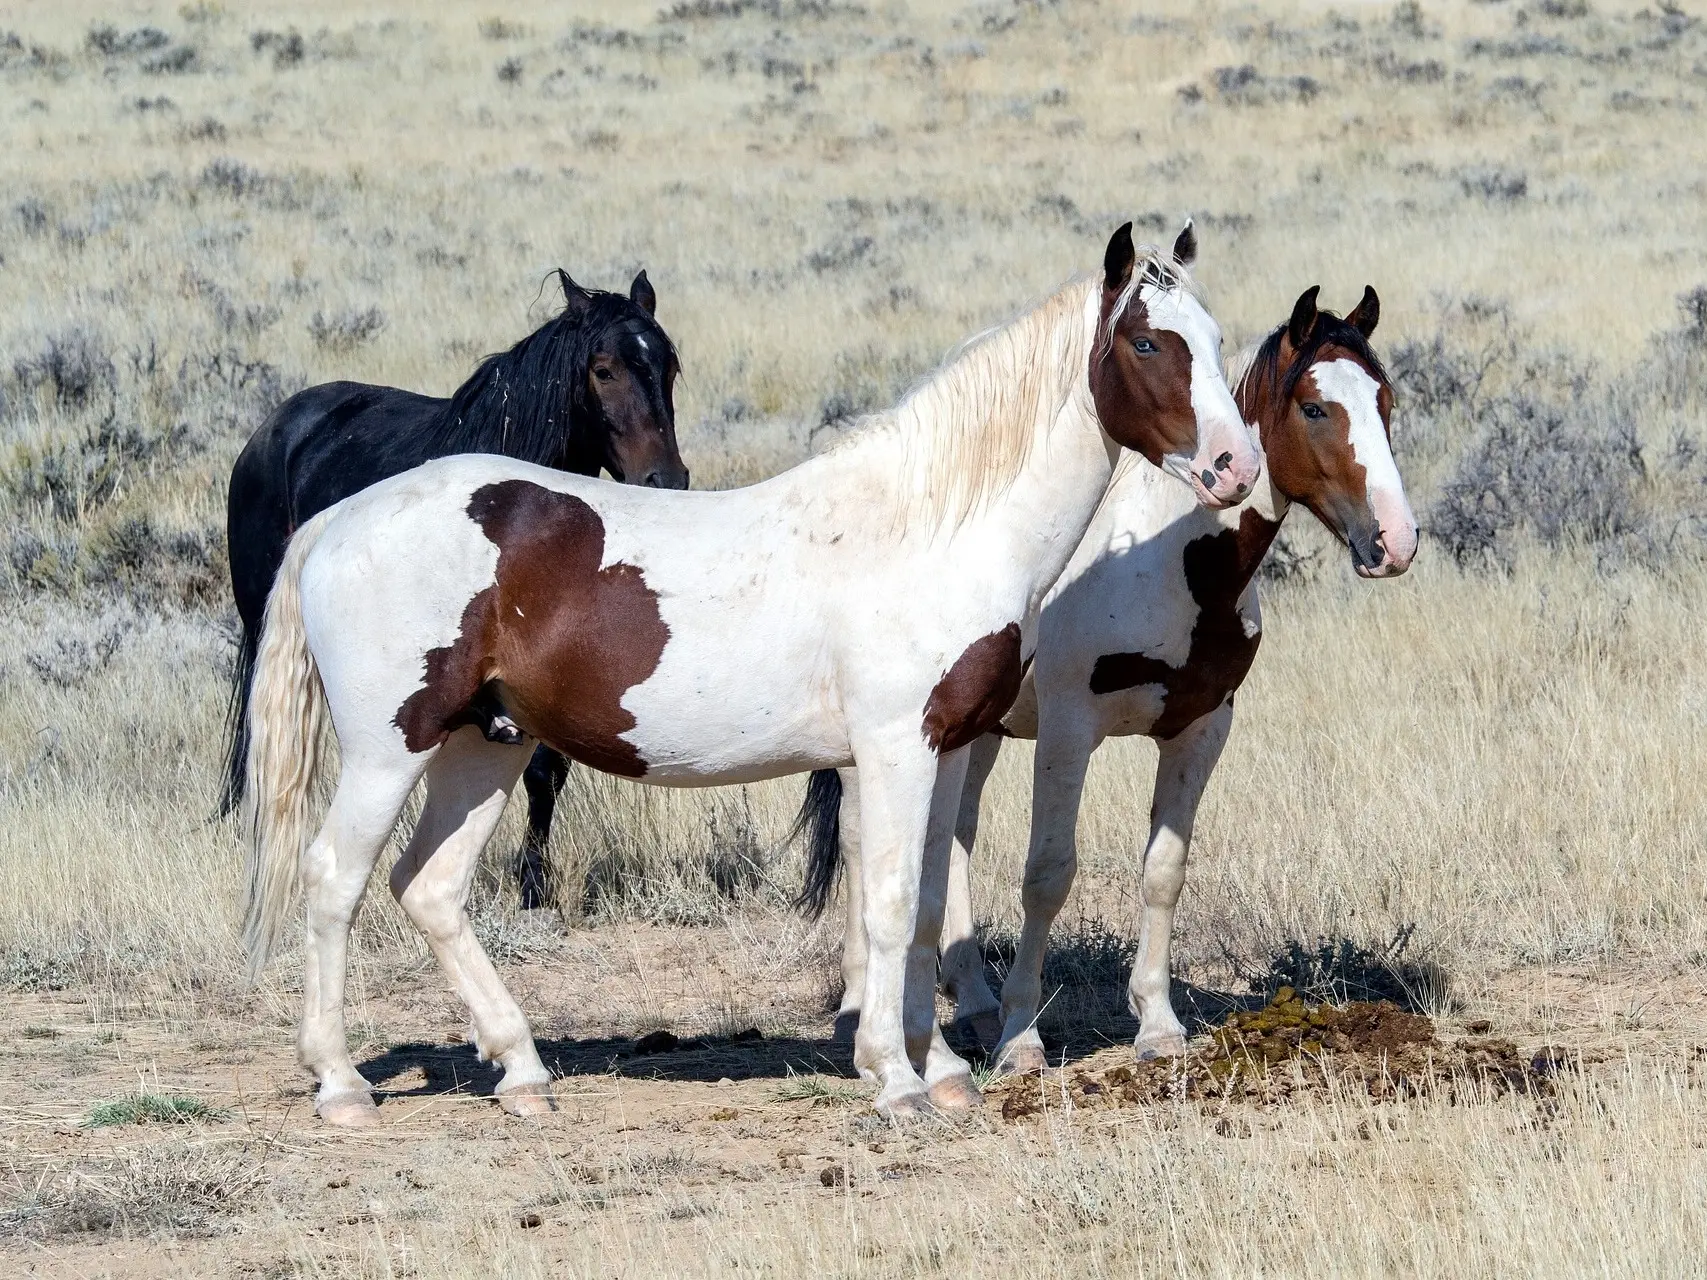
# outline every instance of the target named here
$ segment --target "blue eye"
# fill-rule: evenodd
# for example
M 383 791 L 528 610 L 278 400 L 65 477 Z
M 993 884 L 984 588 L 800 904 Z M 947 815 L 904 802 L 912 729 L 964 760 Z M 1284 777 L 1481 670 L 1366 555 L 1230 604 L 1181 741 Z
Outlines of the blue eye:
M 1159 349 L 1153 341 L 1148 338 L 1140 337 L 1133 342 L 1133 347 L 1138 355 L 1147 356 L 1156 354 Z

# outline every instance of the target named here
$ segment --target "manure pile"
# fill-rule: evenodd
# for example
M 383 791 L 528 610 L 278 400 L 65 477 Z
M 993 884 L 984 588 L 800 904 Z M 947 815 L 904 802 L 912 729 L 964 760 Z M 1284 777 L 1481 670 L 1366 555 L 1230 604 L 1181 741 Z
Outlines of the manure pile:
M 1112 1109 L 1173 1101 L 1272 1104 L 1297 1096 L 1361 1093 L 1377 1102 L 1429 1094 L 1453 1102 L 1513 1093 L 1546 1096 L 1554 1091 L 1557 1072 L 1574 1067 L 1578 1059 L 1554 1047 L 1523 1054 L 1512 1041 L 1483 1035 L 1443 1041 L 1430 1018 L 1403 1010 L 1389 1001 L 1309 1005 L 1291 988 L 1282 987 L 1265 1008 L 1231 1013 L 1201 1047 L 1190 1048 L 1184 1056 L 1126 1064 L 1099 1071 L 1070 1067 L 1046 1076 L 1015 1077 L 993 1084 L 988 1091 L 1006 1120 L 1016 1121 L 1054 1109 Z

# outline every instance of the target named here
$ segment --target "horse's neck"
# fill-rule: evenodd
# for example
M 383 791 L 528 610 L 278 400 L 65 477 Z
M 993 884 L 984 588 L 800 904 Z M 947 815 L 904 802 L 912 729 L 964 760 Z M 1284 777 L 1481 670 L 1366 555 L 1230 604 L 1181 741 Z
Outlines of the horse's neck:
M 1030 608 L 1034 609 L 1065 568 L 1090 525 L 1110 483 L 1120 451 L 1101 428 L 1086 386 L 1069 395 L 1032 449 L 1026 464 L 997 503 L 966 524 L 964 535 L 974 540 L 1018 534 L 1004 552 L 1015 557 L 1030 576 Z
M 1285 519 L 1291 505 L 1290 501 L 1273 483 L 1267 460 L 1267 444 L 1271 431 L 1268 420 L 1272 415 L 1260 412 L 1248 419 L 1256 428 L 1254 435 L 1264 460 L 1250 497 L 1236 509 L 1239 529 L 1251 531 L 1241 538 L 1238 568 L 1241 589 L 1253 578 Z M 1241 410 L 1245 403 L 1240 399 Z
M 1011 479 L 961 520 L 951 536 L 969 546 L 991 548 L 1010 570 L 1025 577 L 1030 609 L 1035 609 L 1066 565 L 1086 531 L 1109 484 L 1120 449 L 1101 428 L 1088 383 L 1088 354 L 1067 357 L 1050 410 L 1039 416 L 1023 461 Z M 1098 295 L 1090 289 L 1063 322 L 1082 326 L 1081 341 L 1056 344 L 1087 354 L 1094 340 Z

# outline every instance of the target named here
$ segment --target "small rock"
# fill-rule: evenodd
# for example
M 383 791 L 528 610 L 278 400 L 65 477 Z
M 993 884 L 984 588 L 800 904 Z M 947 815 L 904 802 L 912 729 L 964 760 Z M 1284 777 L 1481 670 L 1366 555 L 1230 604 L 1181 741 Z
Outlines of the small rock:
M 731 1107 L 723 1107 L 715 1110 L 711 1113 L 709 1118 L 714 1121 L 730 1121 L 736 1119 L 739 1114 L 738 1109 Z
M 826 1188 L 840 1188 L 847 1184 L 848 1178 L 846 1169 L 840 1165 L 832 1165 L 820 1170 L 819 1181 Z

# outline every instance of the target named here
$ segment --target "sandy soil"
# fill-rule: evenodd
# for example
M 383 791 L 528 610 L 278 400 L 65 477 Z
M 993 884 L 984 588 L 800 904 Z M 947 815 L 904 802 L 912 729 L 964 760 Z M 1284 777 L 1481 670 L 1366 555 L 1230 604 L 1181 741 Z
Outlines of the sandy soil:
M 291 1275 L 369 1252 L 389 1225 L 474 1213 L 524 1235 L 537 1252 L 572 1251 L 590 1205 L 607 1215 L 693 1220 L 709 1196 L 738 1198 L 749 1210 L 797 1203 L 797 1197 L 951 1195 L 1035 1116 L 1003 1104 L 1012 1084 L 991 1082 L 985 1110 L 957 1123 L 926 1123 L 897 1131 L 870 1113 L 847 1046 L 835 1040 L 824 954 L 781 966 L 751 961 L 779 954 L 793 925 L 762 917 L 706 929 L 604 928 L 561 938 L 553 953 L 507 966 L 506 975 L 533 1017 L 544 1058 L 558 1074 L 555 1115 L 535 1124 L 503 1115 L 489 1097 L 496 1077 L 464 1042 L 460 1009 L 429 965 L 368 975 L 349 1018 L 358 1064 L 383 1092 L 378 1129 L 336 1132 L 313 1117 L 310 1084 L 292 1056 L 293 997 L 287 992 L 223 999 L 188 993 L 122 1001 L 92 989 L 12 997 L 0 1017 L 0 1111 L 10 1196 L 2 1258 L 12 1275 Z M 1510 972 L 1466 993 L 1436 1028 L 1446 1042 L 1474 1033 L 1583 1055 L 1587 1072 L 1611 1070 L 1628 1053 L 1699 1059 L 1707 1042 L 1707 987 L 1698 971 L 1555 969 Z M 1128 1063 L 1131 1026 L 1112 989 L 1099 993 L 1106 1011 L 1052 1046 L 1079 1080 Z M 195 1098 L 220 1110 L 214 1119 L 88 1126 L 94 1105 L 140 1092 Z M 1293 1104 L 1240 1099 L 1180 1104 L 1222 1115 L 1230 1135 L 1292 1123 Z M 1065 1123 L 1095 1128 L 1154 1121 L 1159 1107 L 1075 1111 Z M 1251 1000 L 1191 987 L 1181 993 L 1206 1018 Z

